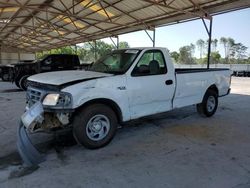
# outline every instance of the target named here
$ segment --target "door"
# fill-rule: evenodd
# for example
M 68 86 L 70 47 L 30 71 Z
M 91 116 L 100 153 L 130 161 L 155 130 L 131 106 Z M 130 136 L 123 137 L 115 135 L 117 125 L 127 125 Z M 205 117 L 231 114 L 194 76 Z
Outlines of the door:
M 162 51 L 158 50 L 147 50 L 142 56 L 133 70 L 131 74 L 127 78 L 127 90 L 129 97 L 129 102 L 131 119 L 135 119 L 141 117 L 166 111 L 172 109 L 172 100 L 174 93 L 174 80 L 173 76 L 169 75 L 167 69 L 165 59 Z

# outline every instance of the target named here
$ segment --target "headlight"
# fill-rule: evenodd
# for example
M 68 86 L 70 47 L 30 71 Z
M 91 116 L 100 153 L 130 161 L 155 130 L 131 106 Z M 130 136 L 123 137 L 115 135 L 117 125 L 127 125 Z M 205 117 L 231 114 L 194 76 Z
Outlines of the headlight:
M 62 107 L 62 108 L 65 107 L 70 107 L 72 102 L 72 98 L 70 94 L 69 93 L 65 93 L 61 92 L 63 93 L 53 93 L 47 94 L 43 101 L 43 105 L 48 106 L 54 106 L 59 108 Z
M 55 106 L 57 103 L 60 95 L 58 94 L 48 94 L 44 99 L 43 101 L 43 105 L 51 106 Z

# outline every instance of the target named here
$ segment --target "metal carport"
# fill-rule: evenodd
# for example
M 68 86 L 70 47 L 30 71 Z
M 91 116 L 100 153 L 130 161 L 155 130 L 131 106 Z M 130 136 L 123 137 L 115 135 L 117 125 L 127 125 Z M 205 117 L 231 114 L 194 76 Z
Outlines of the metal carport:
M 212 21 L 212 15 L 245 8 L 250 7 L 250 0 L 155 0 L 64 0 L 1 0 L 0 5 L 0 51 L 5 52 L 36 52 L 84 42 L 91 41 L 108 37 L 116 37 L 121 34 L 141 30 L 153 30 L 157 27 L 200 18 L 209 20 Z M 206 28 L 211 40 L 211 34 L 212 24 Z M 154 37 L 151 38 L 154 44 Z

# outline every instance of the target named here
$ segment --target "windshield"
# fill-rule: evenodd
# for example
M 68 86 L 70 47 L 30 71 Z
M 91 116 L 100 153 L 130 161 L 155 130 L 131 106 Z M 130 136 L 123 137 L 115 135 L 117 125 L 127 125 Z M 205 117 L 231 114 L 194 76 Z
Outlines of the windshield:
M 128 69 L 131 65 L 139 53 L 140 51 L 135 49 L 131 49 L 129 50 L 116 50 L 105 56 L 93 64 L 89 70 L 99 72 L 117 74 L 124 74 Z

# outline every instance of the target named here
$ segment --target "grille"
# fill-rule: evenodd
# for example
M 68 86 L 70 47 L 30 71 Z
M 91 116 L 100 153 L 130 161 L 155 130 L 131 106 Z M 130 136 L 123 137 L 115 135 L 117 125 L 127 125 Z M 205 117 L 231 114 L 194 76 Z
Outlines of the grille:
M 29 106 L 31 106 L 35 103 L 39 101 L 41 101 L 42 95 L 43 97 L 42 91 L 32 88 L 28 88 L 27 93 L 27 101 Z

